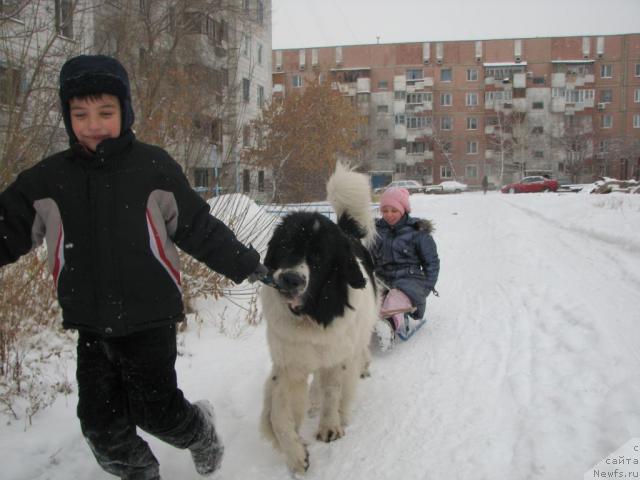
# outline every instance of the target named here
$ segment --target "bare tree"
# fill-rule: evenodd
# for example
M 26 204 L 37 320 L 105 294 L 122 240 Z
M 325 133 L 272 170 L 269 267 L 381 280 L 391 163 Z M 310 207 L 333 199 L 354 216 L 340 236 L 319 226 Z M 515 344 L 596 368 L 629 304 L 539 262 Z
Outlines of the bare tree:
M 439 154 L 444 160 L 450 169 L 452 177 L 455 181 L 458 177 L 453 159 L 453 141 L 454 137 L 452 133 L 452 125 L 453 119 L 449 116 L 442 116 L 438 117 L 434 117 L 432 121 L 432 132 L 429 137 L 431 148 L 434 154 Z
M 591 117 L 583 116 L 574 118 L 562 124 L 559 132 L 551 137 L 553 146 L 559 149 L 563 153 L 564 159 L 564 170 L 570 177 L 572 182 L 577 183 L 588 165 L 591 164 L 593 156 L 593 147 L 594 135 L 591 122 Z
M 487 143 L 489 148 L 497 153 L 500 167 L 499 174 L 499 184 L 505 184 L 505 175 L 523 171 L 528 159 L 532 142 L 530 121 L 524 112 L 515 112 L 501 104 L 496 107 L 495 115 L 489 117 L 489 126 L 493 127 L 488 136 Z

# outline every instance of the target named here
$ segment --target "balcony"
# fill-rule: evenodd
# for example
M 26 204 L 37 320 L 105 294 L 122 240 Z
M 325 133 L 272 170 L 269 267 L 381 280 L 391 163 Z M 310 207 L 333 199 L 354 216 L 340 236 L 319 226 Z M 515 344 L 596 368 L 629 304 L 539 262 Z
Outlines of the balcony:
M 357 93 L 370 93 L 371 91 L 371 82 L 370 78 L 358 78 L 357 81 L 356 85 L 356 89 Z
M 553 73 L 552 76 L 552 85 L 550 85 L 554 88 L 564 88 L 566 85 L 566 74 L 564 73 Z
M 406 109 L 406 105 L 405 101 L 401 100 L 394 100 L 393 105 L 393 113 L 396 114 L 401 114 L 405 113 Z
M 551 112 L 554 113 L 561 113 L 565 112 L 566 105 L 565 98 L 563 97 L 553 97 L 551 100 Z
M 394 91 L 406 91 L 406 77 L 403 75 L 398 75 L 394 76 Z
M 524 73 L 515 73 L 513 76 L 513 88 L 526 88 L 526 74 Z
M 406 139 L 407 135 L 407 130 L 405 125 L 400 124 L 396 124 L 394 128 L 394 139 Z
M 527 112 L 527 102 L 526 98 L 515 98 L 511 101 L 513 101 L 513 109 L 514 111 L 523 113 Z
M 394 152 L 394 158 L 396 161 L 401 160 L 405 160 L 407 155 L 406 154 L 406 148 L 402 148 L 398 149 L 395 149 Z

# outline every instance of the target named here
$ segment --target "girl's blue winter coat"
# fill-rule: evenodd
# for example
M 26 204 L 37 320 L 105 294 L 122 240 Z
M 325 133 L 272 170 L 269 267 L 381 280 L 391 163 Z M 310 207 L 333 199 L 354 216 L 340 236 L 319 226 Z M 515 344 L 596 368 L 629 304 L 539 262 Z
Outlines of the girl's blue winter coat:
M 422 318 L 425 311 L 426 298 L 435 287 L 438 277 L 440 263 L 435 242 L 431 234 L 433 226 L 430 221 L 416 218 L 405 215 L 394 225 L 390 225 L 383 219 L 377 219 L 376 226 L 378 235 L 372 251 L 376 274 L 388 287 L 399 289 L 407 295 L 417 309 L 412 315 L 416 318 Z

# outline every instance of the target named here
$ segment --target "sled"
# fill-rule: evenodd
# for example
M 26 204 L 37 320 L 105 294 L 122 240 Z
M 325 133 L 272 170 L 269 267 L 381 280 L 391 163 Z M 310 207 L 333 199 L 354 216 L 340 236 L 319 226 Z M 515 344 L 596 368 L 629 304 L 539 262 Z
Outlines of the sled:
M 396 336 L 405 342 L 414 335 L 426 322 L 426 316 L 424 316 L 420 319 L 413 318 L 410 314 L 414 312 L 417 309 L 414 307 L 410 307 L 406 308 L 402 308 L 387 310 L 380 310 L 380 318 L 388 318 L 403 312 L 404 321 L 396 331 Z

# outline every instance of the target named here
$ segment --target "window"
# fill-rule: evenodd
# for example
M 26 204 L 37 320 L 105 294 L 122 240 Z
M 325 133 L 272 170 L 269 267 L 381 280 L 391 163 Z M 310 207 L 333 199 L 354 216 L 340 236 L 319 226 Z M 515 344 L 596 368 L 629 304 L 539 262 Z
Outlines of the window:
M 242 135 L 242 139 L 243 139 L 242 143 L 244 147 L 248 147 L 250 144 L 250 126 L 246 125 L 243 126 Z
M 612 115 L 603 115 L 601 118 L 601 124 L 604 129 L 612 128 L 613 124 L 613 119 Z
M 379 159 L 384 160 L 389 158 L 389 153 L 385 151 L 380 151 L 382 152 L 377 152 L 377 159 Z
M 478 128 L 478 118 L 476 117 L 467 117 L 467 130 L 477 130 Z
M 204 168 L 193 168 L 194 182 L 194 188 L 208 188 L 210 183 L 209 178 L 210 180 L 210 169 Z
M 404 125 L 406 120 L 405 115 L 401 114 L 399 115 L 395 115 L 394 119 L 396 125 Z
M 256 17 L 257 21 L 260 25 L 262 25 L 264 21 L 264 4 L 262 0 L 257 0 L 257 13 Z
M 613 91 L 610 89 L 600 90 L 600 102 L 605 103 L 611 103 L 613 99 Z
M 222 143 L 222 123 L 220 119 L 213 119 L 210 124 L 210 143 L 218 145 Z
M 595 89 L 572 89 L 558 88 L 554 87 L 552 90 L 552 98 L 564 98 L 567 103 L 583 103 L 592 101 L 595 97 Z
M 420 154 L 424 153 L 426 149 L 425 147 L 425 143 L 423 142 L 408 142 L 407 144 L 407 148 L 406 153 L 409 154 Z
M 389 134 L 389 133 L 388 129 L 378 129 L 377 132 L 377 137 L 380 138 L 387 138 Z
M 388 113 L 389 107 L 388 109 L 388 105 L 378 105 L 377 108 L 377 113 Z
M 264 192 L 265 190 L 265 174 L 264 170 L 260 170 L 259 172 L 258 170 L 258 191 L 260 192 Z
M 465 177 L 468 178 L 478 178 L 478 167 L 474 165 L 468 165 L 466 166 L 465 167 Z
M 294 88 L 298 88 L 303 86 L 303 80 L 302 76 L 298 75 L 293 75 L 292 78 L 292 84 Z
M 612 78 L 613 74 L 613 65 L 611 64 L 602 64 L 600 70 L 600 77 L 603 78 Z
M 21 0 L 0 0 L 0 14 L 4 17 L 12 17 L 18 14 L 20 10 L 21 4 Z
M 640 103 L 640 89 L 635 89 L 634 94 L 634 102 L 636 103 Z
M 485 67 L 485 78 L 492 78 L 497 81 L 512 80 L 514 73 L 521 73 L 525 72 L 525 66 L 501 66 L 499 67 Z
M 467 92 L 466 95 L 465 102 L 466 106 L 477 106 L 478 104 L 478 94 L 474 92 Z
M 378 89 L 384 89 L 384 90 L 388 89 L 388 82 L 385 80 L 383 80 L 378 82 Z
M 260 109 L 264 106 L 264 87 L 259 85 L 257 88 L 257 104 Z
M 544 159 L 544 151 L 537 150 L 533 152 L 533 157 L 537 159 Z
M 640 77 L 640 62 L 639 64 L 635 64 L 635 75 L 636 77 Z
M 409 80 L 422 80 L 423 78 L 423 70 L 421 69 L 408 69 L 406 72 L 406 79 Z
M 495 101 L 497 103 L 509 102 L 512 100 L 513 92 L 512 90 L 505 90 L 503 91 L 489 91 L 485 92 L 485 103 L 490 103 Z
M 441 120 L 440 125 L 441 130 L 451 130 L 452 128 L 452 118 L 448 116 L 444 116 L 439 120 Z
M 545 85 L 545 78 L 543 77 L 533 77 L 533 79 L 532 81 L 534 85 Z
M 544 127 L 542 126 L 536 126 L 532 128 L 532 134 L 543 134 L 544 130 Z
M 452 104 L 452 94 L 450 93 L 442 93 L 440 99 L 440 105 L 443 106 L 451 106 Z
M 148 18 L 150 13 L 150 0 L 139 0 L 139 11 L 141 15 L 142 16 Z
M 538 101 L 534 101 L 532 105 L 532 108 L 535 110 L 539 110 L 544 109 L 544 102 Z
M 242 92 L 243 90 L 243 101 L 247 104 L 250 100 L 250 80 L 245 78 L 243 78 L 242 83 L 243 87 Z
M 602 153 L 607 152 L 609 149 L 609 141 L 607 140 L 601 140 L 599 144 L 599 151 Z
M 431 125 L 431 117 L 417 116 L 407 116 L 406 119 L 407 128 L 418 129 L 426 127 Z
M 432 97 L 431 92 L 426 93 L 406 93 L 406 104 L 422 104 L 426 101 L 431 101 Z
M 263 63 L 263 45 L 260 43 L 258 43 L 257 50 L 257 60 L 259 65 L 262 65 Z
M 244 56 L 249 56 L 250 46 L 250 37 L 247 33 L 243 33 L 242 52 Z
M 441 165 L 440 168 L 440 177 L 444 179 L 448 179 L 453 177 L 451 167 L 447 165 Z
M 440 72 L 440 81 L 444 82 L 448 82 L 452 81 L 452 69 L 450 68 L 442 68 Z
M 55 17 L 57 33 L 62 36 L 69 38 L 73 38 L 73 0 L 55 0 Z
M 21 71 L 14 68 L 4 66 L 0 64 L 0 103 L 8 105 L 16 103 L 20 92 L 21 82 Z
M 476 69 L 467 69 L 466 74 L 467 72 L 467 81 L 477 81 L 478 79 L 478 70 Z
M 395 100 L 399 100 L 401 101 L 406 99 L 406 92 L 404 91 L 395 91 L 394 94 L 394 98 Z
M 467 148 L 466 150 L 467 154 L 477 154 L 478 152 L 478 142 L 476 141 L 468 141 L 467 144 Z
M 634 114 L 633 117 L 633 128 L 640 128 L 640 114 Z
M 243 193 L 250 193 L 250 171 L 247 169 L 243 169 Z

